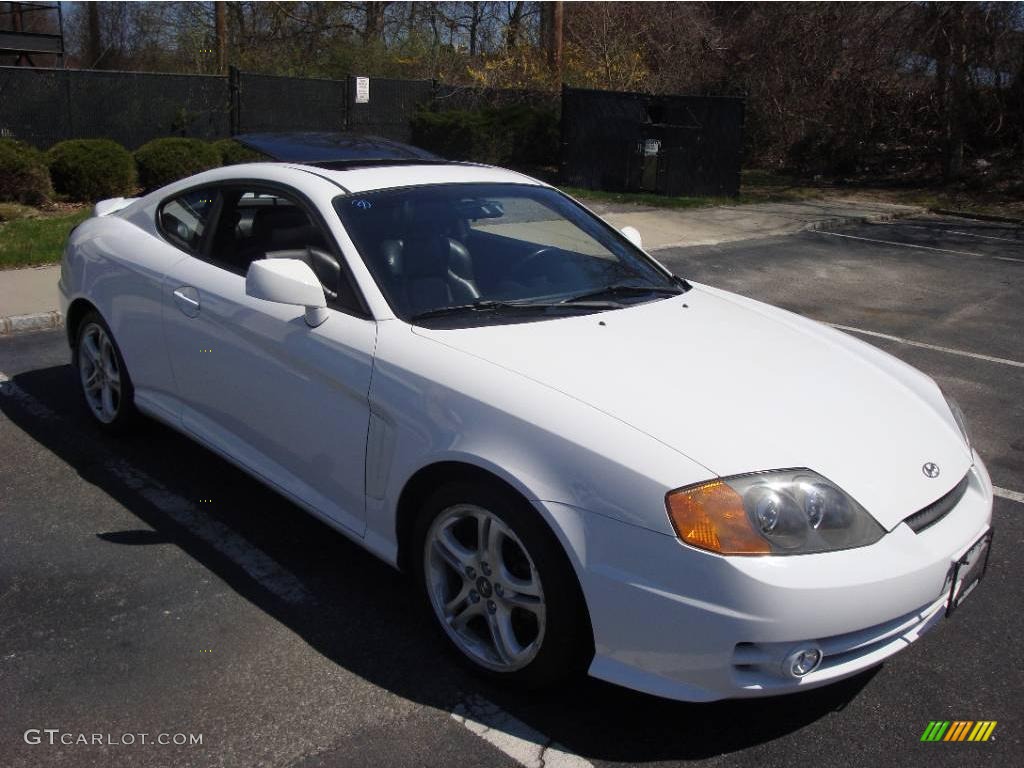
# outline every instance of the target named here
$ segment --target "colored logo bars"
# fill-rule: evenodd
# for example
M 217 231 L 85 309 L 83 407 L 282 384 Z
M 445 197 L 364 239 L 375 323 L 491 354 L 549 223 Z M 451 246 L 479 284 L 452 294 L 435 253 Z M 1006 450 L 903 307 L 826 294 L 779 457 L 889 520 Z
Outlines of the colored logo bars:
M 930 721 L 923 733 L 920 740 L 924 742 L 932 742 L 943 741 L 952 742 L 975 741 L 988 741 L 998 721 Z

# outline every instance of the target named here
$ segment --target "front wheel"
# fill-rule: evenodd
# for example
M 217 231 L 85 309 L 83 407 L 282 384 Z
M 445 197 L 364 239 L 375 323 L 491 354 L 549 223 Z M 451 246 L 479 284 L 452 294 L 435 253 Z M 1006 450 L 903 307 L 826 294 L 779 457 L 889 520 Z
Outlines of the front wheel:
M 592 654 L 592 642 L 578 584 L 570 564 L 556 538 L 532 508 L 517 498 L 486 485 L 451 484 L 437 491 L 423 508 L 418 523 L 416 576 L 435 620 L 450 644 L 478 671 L 502 681 L 531 688 L 549 685 L 582 670 Z

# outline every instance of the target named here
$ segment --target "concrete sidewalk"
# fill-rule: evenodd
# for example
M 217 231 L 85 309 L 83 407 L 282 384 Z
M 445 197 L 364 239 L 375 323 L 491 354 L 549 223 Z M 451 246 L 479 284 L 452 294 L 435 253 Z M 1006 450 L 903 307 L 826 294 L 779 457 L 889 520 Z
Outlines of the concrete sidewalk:
M 769 203 L 687 209 L 670 209 L 619 204 L 591 203 L 584 201 L 590 208 L 617 227 L 634 226 L 641 232 L 645 250 L 652 251 L 667 248 L 706 245 L 742 240 L 786 235 L 810 229 L 818 229 L 889 220 L 900 217 L 924 214 L 926 209 L 914 206 L 871 202 L 836 200 L 820 200 L 788 203 Z
M 805 230 L 849 225 L 925 213 L 924 209 L 911 206 L 853 201 L 832 200 L 723 206 L 679 210 L 621 204 L 588 203 L 589 207 L 617 227 L 634 226 L 641 232 L 646 250 L 655 251 L 665 248 L 705 245 L 748 239 L 786 235 Z M 63 323 L 58 308 L 57 284 L 60 266 L 55 266 L 0 271 L 0 334 L 54 327 Z
M 0 334 L 56 327 L 62 323 L 59 307 L 57 284 L 60 276 L 60 265 L 7 270 L 0 271 Z

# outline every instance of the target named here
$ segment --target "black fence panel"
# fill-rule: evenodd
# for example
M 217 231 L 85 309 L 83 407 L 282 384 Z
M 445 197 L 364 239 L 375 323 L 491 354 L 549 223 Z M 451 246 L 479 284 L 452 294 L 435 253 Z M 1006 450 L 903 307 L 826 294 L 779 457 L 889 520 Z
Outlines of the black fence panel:
M 154 138 L 166 136 L 183 136 L 212 139 L 228 135 L 230 100 L 226 78 L 198 75 L 184 75 L 111 71 L 42 69 L 0 66 L 0 131 L 43 148 L 66 138 L 110 138 L 132 149 Z
M 646 191 L 669 195 L 713 195 L 734 196 L 739 193 L 744 105 L 743 99 L 727 97 L 665 96 L 565 88 L 562 97 L 561 180 L 566 185 L 611 191 Z
M 0 67 L 0 135 L 21 140 L 40 148 L 45 148 L 70 136 L 69 112 L 67 108 L 68 92 L 68 78 L 65 70 L 27 68 L 23 67 Z
M 624 191 L 630 188 L 631 169 L 637 164 L 637 148 L 641 140 L 641 128 L 645 114 L 645 101 L 642 95 L 597 91 L 590 91 L 565 88 L 562 95 L 560 177 L 563 184 L 583 188 L 614 191 Z
M 480 88 L 453 86 L 438 84 L 431 107 L 440 111 L 455 110 L 475 110 L 483 108 L 505 107 L 518 105 L 551 109 L 557 112 L 561 106 L 561 99 L 558 93 L 527 90 Z
M 340 131 L 345 130 L 347 113 L 346 80 L 297 78 L 255 74 L 241 72 L 237 74 L 237 86 L 235 91 L 237 124 L 234 133 L 299 130 Z
M 381 78 L 367 78 L 368 83 L 358 83 L 362 78 L 350 77 L 348 91 L 348 129 L 355 133 L 370 134 L 408 143 L 410 136 L 409 122 L 418 107 L 429 103 L 433 99 L 434 82 L 424 80 L 405 80 Z
M 75 138 L 108 137 L 133 150 L 156 137 L 175 136 L 214 139 L 228 135 L 230 101 L 225 78 L 211 76 L 67 70 L 69 77 L 68 108 L 71 132 Z

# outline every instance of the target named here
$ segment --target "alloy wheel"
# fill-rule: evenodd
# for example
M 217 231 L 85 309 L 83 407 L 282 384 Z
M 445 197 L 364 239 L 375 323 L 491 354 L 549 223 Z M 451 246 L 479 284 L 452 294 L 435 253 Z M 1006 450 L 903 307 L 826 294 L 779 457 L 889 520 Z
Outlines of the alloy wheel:
M 537 568 L 522 542 L 498 516 L 479 506 L 463 504 L 446 508 L 435 518 L 425 537 L 424 564 L 426 585 L 432 607 L 444 630 L 460 650 L 481 666 L 497 672 L 511 672 L 526 666 L 535 658 L 543 642 L 546 620 L 546 604 Z
M 109 335 L 103 327 L 91 321 L 82 331 L 79 342 L 78 364 L 81 383 L 86 400 L 95 417 L 104 424 L 111 424 L 118 415 L 121 405 L 121 374 L 115 349 Z

